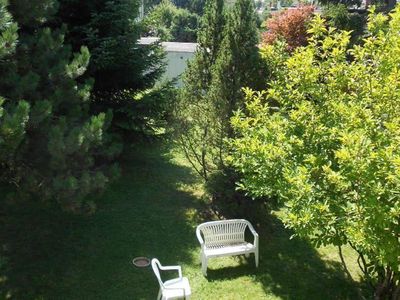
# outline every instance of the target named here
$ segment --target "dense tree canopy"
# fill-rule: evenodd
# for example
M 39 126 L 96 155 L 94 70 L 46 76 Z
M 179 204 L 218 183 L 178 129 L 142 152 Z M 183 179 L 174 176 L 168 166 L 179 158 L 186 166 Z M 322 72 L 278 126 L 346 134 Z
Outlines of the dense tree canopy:
M 157 37 L 164 41 L 191 42 L 195 42 L 197 38 L 197 33 L 199 21 L 199 17 L 197 14 L 193 13 L 186 9 L 177 7 L 171 0 L 162 0 L 161 3 L 153 7 L 143 21 L 144 34 Z
M 195 13 L 199 15 L 202 15 L 204 11 L 205 7 L 206 0 L 172 0 L 173 4 L 174 4 L 178 7 L 188 9 L 190 12 Z M 161 0 L 144 0 L 145 10 L 147 11 L 151 9 L 153 7 L 159 4 L 163 1 Z
M 25 136 L 26 123 L 28 122 L 30 106 L 26 101 L 16 101 L 12 103 L 4 98 L 0 95 L 0 181 L 6 181 L 10 180 L 12 176 L 11 171 L 14 167 L 14 160 L 17 150 Z M 0 68 L 5 68 L 10 63 L 11 55 L 14 53 L 17 42 L 17 24 L 12 22 L 12 18 L 7 9 L 7 1 L 1 0 L 0 3 Z
M 60 0 L 60 8 L 58 14 L 58 23 L 67 25 L 68 30 L 66 37 L 75 50 L 86 44 L 92 56 L 85 77 L 94 79 L 91 110 L 96 113 L 111 109 L 114 115 L 113 122 L 113 129 L 128 131 L 140 131 L 150 128 L 147 120 L 156 121 L 163 118 L 165 105 L 164 98 L 159 94 L 166 90 L 162 87 L 152 90 L 155 84 L 164 71 L 164 53 L 159 44 L 141 46 L 137 44 L 141 34 L 141 24 L 137 21 L 139 4 L 139 0 L 120 0 L 116 1 L 98 0 L 85 1 L 71 0 Z M 140 97 L 141 93 L 146 91 L 146 95 L 154 95 L 154 97 Z
M 230 142 L 232 153 L 230 161 L 243 176 L 239 186 L 256 197 L 265 196 L 277 196 L 286 207 L 284 222 L 299 235 L 309 237 L 317 246 L 331 244 L 339 246 L 349 243 L 360 255 L 361 267 L 367 278 L 377 284 L 376 299 L 398 299 L 400 292 L 400 242 L 400 193 L 400 138 L 400 81 L 397 76 L 400 62 L 400 7 L 390 16 L 371 14 L 368 26 L 370 34 L 363 44 L 348 50 L 350 32 L 338 32 L 331 28 L 327 29 L 322 19 L 318 16 L 313 20 L 309 45 L 294 52 L 293 56 L 277 55 L 272 45 L 263 50 L 268 61 L 280 60 L 276 79 L 267 90 L 257 93 L 248 90 L 246 110 L 238 113 L 231 121 L 238 136 Z
M 19 28 L 15 54 L 9 54 L 7 58 L 1 60 L 0 69 L 2 80 L 0 84 L 0 94 L 3 98 L 3 119 L 0 125 L 2 138 L 6 143 L 7 151 L 0 151 L 7 157 L 1 159 L 1 175 L 8 174 L 2 183 L 7 183 L 14 193 L 10 194 L 10 200 L 19 201 L 31 196 L 46 200 L 57 200 L 63 207 L 75 211 L 83 209 L 91 211 L 91 203 L 81 202 L 88 194 L 102 189 L 108 180 L 109 169 L 105 167 L 109 158 L 119 152 L 119 146 L 110 148 L 107 132 L 111 117 L 109 113 L 90 115 L 88 101 L 90 96 L 91 82 L 78 80 L 84 73 L 89 62 L 90 56 L 88 49 L 82 46 L 78 53 L 72 53 L 70 46 L 64 42 L 65 26 L 55 27 L 51 24 L 58 7 L 57 1 L 31 1 L 15 0 L 10 2 L 9 9 Z M 12 25 L 8 29 L 4 27 L 9 25 L 7 14 L 3 12 L 3 38 L 8 39 L 14 36 L 16 26 Z M 5 44 L 9 48 L 16 43 L 11 41 Z M 101 160 L 103 164 L 99 166 L 96 162 Z
M 96 93 L 112 93 L 126 89 L 141 89 L 151 87 L 162 71 L 160 63 L 160 56 L 155 55 L 161 51 L 154 46 L 138 47 L 137 42 L 141 35 L 141 26 L 136 20 L 138 15 L 139 1 L 135 0 L 121 0 L 115 1 L 97 0 L 89 1 L 67 0 L 60 0 L 59 20 L 68 26 L 67 38 L 76 51 L 82 45 L 87 45 L 91 54 L 91 60 L 87 74 L 95 79 L 94 89 Z

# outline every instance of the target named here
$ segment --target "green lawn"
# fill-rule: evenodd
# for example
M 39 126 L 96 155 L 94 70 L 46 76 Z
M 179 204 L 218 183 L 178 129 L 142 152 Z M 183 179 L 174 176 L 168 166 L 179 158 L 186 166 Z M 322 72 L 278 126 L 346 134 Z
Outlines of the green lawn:
M 67 228 L 69 244 L 44 259 L 30 262 L 24 265 L 23 271 L 32 270 L 36 275 L 36 281 L 24 283 L 39 285 L 40 299 L 156 299 L 158 284 L 150 268 L 142 269 L 135 268 L 130 261 L 137 256 L 157 257 L 164 265 L 181 265 L 185 276 L 189 278 L 192 289 L 192 299 L 357 299 L 356 292 L 345 276 L 339 264 L 335 249 L 327 248 L 316 251 L 305 241 L 289 238 L 292 234 L 287 231 L 276 217 L 272 217 L 266 226 L 257 229 L 260 235 L 260 266 L 256 270 L 253 258 L 235 257 L 210 260 L 207 279 L 202 276 L 199 259 L 199 246 L 195 234 L 196 225 L 205 220 L 207 209 L 201 198 L 202 193 L 199 181 L 180 157 L 164 147 L 154 145 L 132 149 L 123 161 L 124 175 L 101 196 L 96 214 L 74 222 Z M 356 270 L 351 252 L 346 249 L 352 272 Z

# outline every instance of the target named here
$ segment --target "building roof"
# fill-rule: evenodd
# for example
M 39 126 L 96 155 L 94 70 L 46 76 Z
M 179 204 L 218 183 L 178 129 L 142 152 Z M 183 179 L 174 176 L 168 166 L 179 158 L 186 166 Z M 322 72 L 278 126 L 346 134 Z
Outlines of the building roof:
M 173 42 L 163 42 L 162 44 L 167 52 L 184 52 L 193 53 L 196 51 L 197 47 L 197 43 L 193 43 Z
M 164 47 L 167 52 L 182 52 L 193 53 L 196 51 L 197 47 L 197 43 L 193 43 L 173 42 L 161 42 L 162 46 Z M 142 38 L 138 40 L 138 44 L 143 45 L 149 45 L 155 43 L 160 39 L 156 37 L 142 37 Z
M 138 40 L 138 44 L 143 45 L 149 45 L 155 43 L 160 40 L 158 37 L 142 37 Z

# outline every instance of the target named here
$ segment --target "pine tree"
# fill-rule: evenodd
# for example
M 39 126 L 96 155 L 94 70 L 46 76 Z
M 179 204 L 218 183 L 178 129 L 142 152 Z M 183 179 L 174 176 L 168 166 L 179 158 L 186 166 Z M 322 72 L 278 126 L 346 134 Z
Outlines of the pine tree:
M 89 47 L 92 58 L 88 70 L 88 74 L 95 79 L 94 89 L 95 93 L 114 93 L 126 89 L 141 89 L 151 87 L 163 71 L 160 64 L 159 48 L 156 54 L 157 47 L 139 47 L 137 42 L 141 34 L 140 23 L 136 21 L 139 11 L 139 0 L 120 0 L 116 1 L 98 0 L 81 1 L 77 0 L 60 0 L 59 16 L 62 22 L 68 26 L 70 32 L 67 36 L 68 41 L 73 45 L 75 52 L 83 43 Z
M 198 35 L 198 47 L 193 61 L 189 62 L 188 68 L 183 77 L 184 87 L 185 87 L 184 92 L 185 97 L 189 97 L 195 95 L 196 99 L 191 99 L 191 102 L 199 102 L 199 99 L 203 98 L 211 83 L 211 77 L 212 69 L 218 55 L 223 37 L 223 32 L 225 24 L 224 4 L 224 0 L 215 0 L 206 2 L 206 9 L 201 21 L 201 26 Z
M 119 0 L 115 1 L 103 0 L 60 0 L 60 9 L 58 13 L 58 24 L 66 24 L 68 28 L 66 40 L 73 46 L 73 51 L 78 51 L 82 44 L 87 45 L 91 54 L 91 59 L 86 76 L 94 79 L 92 102 L 92 110 L 97 113 L 112 109 L 114 114 L 113 123 L 114 128 L 131 130 L 141 126 L 148 119 L 156 119 L 163 111 L 165 103 L 161 103 L 163 99 L 155 92 L 155 97 L 160 100 L 158 108 L 148 97 L 147 115 L 136 114 L 136 112 L 146 109 L 146 103 L 134 101 L 134 96 L 148 89 L 152 89 L 164 71 L 164 51 L 159 44 L 142 46 L 137 44 L 141 34 L 141 25 L 137 19 L 139 12 L 140 0 Z
M 257 88 L 260 83 L 264 78 L 260 62 L 260 58 L 258 48 L 258 34 L 254 4 L 252 0 L 237 0 L 228 18 L 227 23 L 226 30 L 218 56 L 213 69 L 212 80 L 209 96 L 213 101 L 219 119 L 221 124 L 221 138 L 229 137 L 233 134 L 230 128 L 229 121 L 234 111 L 243 107 L 243 101 L 244 95 L 241 88 L 248 87 Z
M 8 182 L 12 177 L 12 171 L 15 167 L 15 154 L 25 135 L 25 129 L 29 114 L 29 104 L 25 101 L 8 101 L 0 95 L 0 182 Z M 6 0 L 0 0 L 0 69 L 6 68 L 10 63 L 10 59 L 15 50 L 18 36 L 16 23 L 12 22 L 12 18 L 7 9 L 8 4 Z
M 254 215 L 259 211 L 258 203 L 250 201 L 244 194 L 237 190 L 236 183 L 240 178 L 237 172 L 225 164 L 225 159 L 227 155 L 225 140 L 234 136 L 234 132 L 231 125 L 230 120 L 236 110 L 244 109 L 244 94 L 242 89 L 246 87 L 257 89 L 261 87 L 266 79 L 266 73 L 261 63 L 258 47 L 258 34 L 255 10 L 253 0 L 237 0 L 229 14 L 223 40 L 212 73 L 212 82 L 207 96 L 212 104 L 215 122 L 214 137 L 214 152 L 219 154 L 217 162 L 217 172 L 212 173 L 206 186 L 212 197 L 213 204 L 230 216 L 236 217 L 247 210 Z
M 235 111 L 242 108 L 243 96 L 242 88 L 247 87 L 257 88 L 265 78 L 263 68 L 261 68 L 259 52 L 257 47 L 258 41 L 258 32 L 256 22 L 255 8 L 252 0 L 238 0 L 229 12 L 222 42 L 215 61 L 212 67 L 211 82 L 206 97 L 211 104 L 212 110 L 210 118 L 214 120 L 213 129 L 213 145 L 214 161 L 219 171 L 225 170 L 224 156 L 226 155 L 225 150 L 224 139 L 233 136 L 233 132 L 230 125 L 230 119 Z
M 183 88 L 179 97 L 179 103 L 176 111 L 177 121 L 176 128 L 179 145 L 185 151 L 186 156 L 193 166 L 203 178 L 207 180 L 209 172 L 215 168 L 215 156 L 219 156 L 215 151 L 214 142 L 215 138 L 213 122 L 214 124 L 213 106 L 209 100 L 208 93 L 212 78 L 211 72 L 219 51 L 223 35 L 223 30 L 225 23 L 224 4 L 224 0 L 209 0 L 206 4 L 206 8 L 201 21 L 201 26 L 198 35 L 198 47 L 194 59 L 190 62 L 183 76 Z
M 194 168 L 207 182 L 212 172 L 224 170 L 224 139 L 233 135 L 229 122 L 234 111 L 242 107 L 242 87 L 248 87 L 257 88 L 265 77 L 265 73 L 261 67 L 258 49 L 258 36 L 254 3 L 250 0 L 238 0 L 226 18 L 224 11 L 224 0 L 207 2 L 198 39 L 199 46 L 194 59 L 189 65 L 183 77 L 184 86 L 179 97 L 180 101 L 176 113 L 178 122 L 176 128 L 179 144 Z
M 25 198 L 57 201 L 65 208 L 73 211 L 92 210 L 93 204 L 84 200 L 86 195 L 102 189 L 108 181 L 111 170 L 107 168 L 108 160 L 120 151 L 119 145 L 110 143 L 107 131 L 112 114 L 103 113 L 96 115 L 89 115 L 89 104 L 91 81 L 80 81 L 89 62 L 90 56 L 88 49 L 82 46 L 79 53 L 72 53 L 70 46 L 64 42 L 66 27 L 54 27 L 53 16 L 58 10 L 58 1 L 46 0 L 11 0 L 9 9 L 19 28 L 19 39 L 15 54 L 8 58 L 10 62 L 0 65 L 1 80 L 0 85 L 0 93 L 11 106 L 24 107 L 22 123 L 26 122 L 25 135 L 20 138 L 16 152 L 13 156 L 13 166 L 5 165 L 12 176 L 7 182 L 13 185 L 14 195 L 9 198 L 18 201 Z M 16 115 L 19 110 L 14 110 Z

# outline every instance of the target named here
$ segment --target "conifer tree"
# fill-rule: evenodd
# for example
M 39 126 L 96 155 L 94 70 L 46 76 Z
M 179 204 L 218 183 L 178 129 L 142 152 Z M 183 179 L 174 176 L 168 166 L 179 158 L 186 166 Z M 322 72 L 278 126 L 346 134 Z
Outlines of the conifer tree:
M 219 119 L 222 132 L 221 138 L 229 137 L 233 134 L 230 129 L 229 121 L 235 110 L 242 108 L 244 96 L 241 88 L 248 87 L 256 88 L 263 79 L 258 48 L 258 34 L 254 4 L 252 0 L 237 0 L 228 18 L 226 29 L 220 50 L 213 70 L 211 87 L 209 95 L 213 102 L 216 109 L 217 117 Z
M 8 101 L 0 95 L 0 181 L 8 181 L 11 176 L 11 170 L 15 167 L 14 160 L 15 154 L 23 139 L 25 134 L 25 128 L 29 114 L 29 104 L 25 101 L 20 101 L 14 102 Z M 10 61 L 11 56 L 14 52 L 18 37 L 17 32 L 17 27 L 16 23 L 12 22 L 12 18 L 7 9 L 7 0 L 0 0 L 0 69 L 6 68 Z
M 194 95 L 197 97 L 197 101 L 194 99 L 190 102 L 199 102 L 199 99 L 203 97 L 208 90 L 211 83 L 211 75 L 213 66 L 217 58 L 223 37 L 223 32 L 225 24 L 224 4 L 224 0 L 216 0 L 206 2 L 206 9 L 201 21 L 201 27 L 198 34 L 198 47 L 196 53 L 195 58 L 191 61 L 183 78 L 184 84 L 184 94 L 187 98 Z
M 223 30 L 225 23 L 224 4 L 224 0 L 209 0 L 206 4 L 206 8 L 201 21 L 201 26 L 198 35 L 198 47 L 194 59 L 189 63 L 186 71 L 183 76 L 183 82 L 184 86 L 179 97 L 179 103 L 176 110 L 177 114 L 177 132 L 179 145 L 184 151 L 186 156 L 193 166 L 202 177 L 207 180 L 208 174 L 215 166 L 214 159 L 216 155 L 214 144 L 215 137 L 213 124 L 215 120 L 214 117 L 212 104 L 209 100 L 208 94 L 212 78 L 212 69 L 217 57 L 223 37 Z
M 253 1 L 249 0 L 239 0 L 227 14 L 224 13 L 224 1 L 220 1 L 208 1 L 202 20 L 202 26 L 199 32 L 199 47 L 194 60 L 189 65 L 183 77 L 184 86 L 180 95 L 180 101 L 177 108 L 177 130 L 178 142 L 190 163 L 205 180 L 214 200 L 225 199 L 224 201 L 231 201 L 236 205 L 242 199 L 242 195 L 238 195 L 235 191 L 236 172 L 224 166 L 224 157 L 226 153 L 224 143 L 225 138 L 234 136 L 229 121 L 235 110 L 242 108 L 243 95 L 242 87 L 258 88 L 262 85 L 266 75 L 261 65 L 257 46 L 258 36 L 255 11 Z
M 138 43 L 141 33 L 140 23 L 136 20 L 139 13 L 139 0 L 119 0 L 115 1 L 97 0 L 80 1 L 76 0 L 60 0 L 59 20 L 68 26 L 69 31 L 67 38 L 77 52 L 83 43 L 88 46 L 92 56 L 88 72 L 95 80 L 94 89 L 96 93 L 114 93 L 126 89 L 151 87 L 162 72 L 160 61 L 159 50 L 155 53 L 156 47 L 139 47 Z
M 114 128 L 131 130 L 139 126 L 147 119 L 158 119 L 157 113 L 162 114 L 164 107 L 163 99 L 154 91 L 156 99 L 160 102 L 158 106 L 148 97 L 141 101 L 134 101 L 134 96 L 148 89 L 152 89 L 164 71 L 164 65 L 163 60 L 165 55 L 162 47 L 158 44 L 142 46 L 138 45 L 141 34 L 141 25 L 138 19 L 140 0 L 119 0 L 115 1 L 101 0 L 59 0 L 60 6 L 57 25 L 66 24 L 68 28 L 66 39 L 73 47 L 73 51 L 79 51 L 82 44 L 87 45 L 91 54 L 91 60 L 86 74 L 86 78 L 90 77 L 94 79 L 94 83 L 91 109 L 97 113 L 112 109 L 114 114 L 113 123 Z M 142 110 L 146 110 L 145 116 L 141 116 Z
M 256 202 L 251 202 L 242 192 L 237 191 L 236 184 L 240 177 L 236 171 L 226 165 L 225 161 L 228 151 L 225 144 L 225 139 L 235 136 L 230 121 L 235 111 L 244 108 L 244 97 L 243 88 L 248 87 L 257 89 L 264 85 L 267 77 L 266 70 L 262 67 L 258 47 L 258 34 L 255 10 L 253 0 L 237 0 L 229 14 L 223 40 L 212 73 L 212 80 L 208 95 L 213 108 L 214 130 L 214 153 L 219 153 L 216 160 L 217 171 L 210 176 L 207 188 L 213 199 L 213 204 L 230 216 L 235 217 L 242 214 L 246 209 L 254 215 L 260 210 Z
M 90 116 L 88 103 L 91 89 L 91 81 L 79 81 L 89 63 L 90 55 L 87 48 L 82 47 L 79 53 L 72 53 L 70 46 L 64 42 L 66 27 L 54 27 L 52 22 L 59 5 L 56 0 L 11 0 L 9 9 L 18 25 L 19 40 L 16 50 L 7 63 L 1 63 L 0 72 L 2 80 L 0 84 L 0 93 L 6 101 L 6 109 L 13 112 L 13 106 L 25 108 L 14 112 L 26 125 L 25 135 L 20 137 L 16 151 L 12 158 L 12 163 L 5 166 L 13 178 L 8 178 L 7 183 L 12 184 L 14 193 L 9 197 L 15 201 L 27 198 L 58 201 L 64 208 L 74 211 L 92 210 L 93 204 L 83 200 L 86 195 L 102 189 L 108 181 L 110 169 L 106 168 L 109 159 L 118 153 L 121 148 L 116 144 L 110 145 L 107 131 L 112 115 L 105 113 Z

